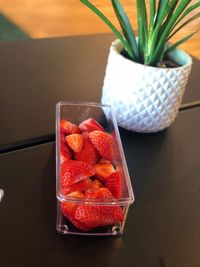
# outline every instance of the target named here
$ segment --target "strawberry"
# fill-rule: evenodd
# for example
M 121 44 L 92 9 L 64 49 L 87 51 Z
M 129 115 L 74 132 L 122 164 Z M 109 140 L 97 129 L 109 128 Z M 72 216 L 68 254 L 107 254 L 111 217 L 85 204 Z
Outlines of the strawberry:
M 100 154 L 103 157 L 107 160 L 112 160 L 113 154 L 112 143 L 113 145 L 113 140 L 112 136 L 108 133 L 101 131 L 92 131 L 94 132 L 90 132 L 89 135 L 91 141 L 94 146 Z
M 97 150 L 94 147 L 91 142 L 87 133 L 85 133 L 81 136 L 83 136 L 84 142 L 82 150 L 79 152 L 75 152 L 75 154 L 74 156 L 76 160 L 79 160 L 90 164 L 93 165 L 97 162 L 99 158 L 99 154 Z
M 61 164 L 66 160 L 67 160 L 71 159 L 72 155 L 71 151 L 70 150 L 67 145 L 65 138 L 65 135 L 61 133 L 60 136 L 60 160 Z
M 65 187 L 63 185 L 62 192 L 66 195 L 72 192 L 77 191 L 83 192 L 84 191 L 89 190 L 89 189 L 91 186 L 92 182 L 90 178 L 85 178 L 87 179 L 81 180 L 81 181 Z
M 110 198 L 114 199 L 114 197 L 108 188 L 103 187 L 99 189 L 94 193 L 94 198 L 99 199 L 104 199 L 104 201 L 107 199 L 112 199 Z
M 90 186 L 85 192 L 86 199 L 87 198 L 94 198 L 94 193 L 98 190 L 103 187 L 102 183 L 96 179 L 94 180 L 93 180 Z
M 86 192 L 86 197 L 91 198 L 93 198 L 97 200 L 100 199 L 101 203 L 103 201 L 108 201 L 110 199 L 114 199 L 114 197 L 109 189 L 105 187 L 101 186 L 102 187 L 97 188 L 91 192 L 89 188 Z
M 92 229 L 93 228 L 86 225 L 86 224 L 79 221 L 73 218 L 70 219 L 70 220 L 73 225 L 80 230 L 84 232 L 86 232 Z
M 77 133 L 80 133 L 80 130 L 78 126 L 66 120 L 60 120 L 60 128 L 61 132 L 65 134 L 65 135 Z
M 70 217 L 74 217 L 75 211 L 77 207 L 77 202 L 75 202 L 71 200 L 72 201 L 68 200 L 70 201 L 61 202 L 60 205 L 61 210 L 64 216 L 68 218 Z M 75 200 L 75 198 L 79 199 L 84 198 L 84 194 L 79 191 L 74 191 L 76 192 L 73 192 L 67 195 L 67 197 L 74 198 Z
M 68 161 L 63 162 L 61 166 L 61 181 L 63 190 L 69 186 L 70 186 L 81 181 L 94 175 L 94 171 L 91 165 L 81 161 L 68 160 Z
M 74 218 L 76 209 L 77 209 L 78 205 L 78 203 L 71 200 L 63 202 L 60 203 L 60 208 L 62 213 L 74 226 L 83 231 L 86 231 L 91 230 L 83 223 L 79 222 Z M 80 199 L 84 198 L 84 193 L 83 195 L 80 191 L 76 191 L 66 195 L 69 197 Z
M 103 163 L 101 164 L 96 164 L 94 167 L 96 177 L 100 179 L 103 182 L 105 182 L 110 175 L 114 172 L 115 172 L 115 170 L 112 164 L 110 163 Z
M 115 198 L 120 198 L 121 192 L 121 177 L 119 172 L 113 172 L 108 178 L 105 183 L 105 186 L 108 188 Z
M 103 187 L 102 183 L 96 179 L 92 181 L 90 189 L 87 189 L 93 191 L 91 192 L 96 192 L 98 190 Z
M 60 127 L 60 134 L 65 136 L 66 135 L 66 131 L 64 130 L 65 129 Z
M 66 137 L 66 141 L 70 148 L 75 152 L 80 152 L 82 150 L 83 144 L 83 136 L 80 134 L 71 134 L 67 136 Z
M 114 205 L 102 205 L 86 204 L 84 205 L 79 205 L 76 210 L 75 214 L 75 218 L 78 222 L 84 224 L 86 228 L 87 227 L 91 229 L 99 226 L 112 225 L 118 222 L 122 222 L 124 218 L 122 209 L 118 206 Z
M 112 162 L 103 158 L 100 158 L 98 162 L 99 163 L 110 163 Z
M 113 150 L 113 163 L 120 161 L 121 161 L 121 157 L 119 149 L 119 144 L 118 144 L 115 132 L 112 132 L 113 144 L 112 148 Z
M 83 132 L 91 132 L 96 130 L 103 131 L 104 131 L 104 129 L 97 121 L 92 118 L 90 118 L 82 122 L 79 126 L 79 127 L 82 133 Z
M 87 204 L 83 205 L 79 205 L 75 213 L 75 218 L 78 222 L 83 224 L 87 227 L 89 228 L 93 228 L 99 226 L 112 225 L 118 222 L 119 222 L 123 221 L 124 217 L 123 212 L 120 206 L 116 205 L 100 205 L 90 204 Z M 113 199 L 114 198 L 111 192 L 106 188 L 101 188 L 94 193 L 94 198 L 101 201 L 105 201 L 109 199 Z

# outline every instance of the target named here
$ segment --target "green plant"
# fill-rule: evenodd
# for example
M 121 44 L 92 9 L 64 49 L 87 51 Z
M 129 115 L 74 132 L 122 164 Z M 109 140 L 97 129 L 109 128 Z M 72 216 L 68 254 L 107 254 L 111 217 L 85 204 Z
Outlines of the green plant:
M 190 34 L 174 44 L 170 46 L 165 46 L 169 39 L 186 25 L 192 21 L 200 17 L 200 11 L 186 20 L 185 19 L 190 12 L 200 7 L 200 1 L 189 6 L 192 0 L 149 0 L 149 17 L 147 14 L 146 0 L 136 0 L 137 4 L 138 26 L 138 41 L 135 35 L 134 31 L 122 5 L 119 0 L 111 0 L 112 5 L 121 28 L 122 33 L 117 29 L 107 17 L 88 0 L 79 0 L 100 17 L 111 29 L 123 45 L 130 59 L 132 60 L 146 65 L 155 66 L 162 62 L 167 53 L 193 36 L 198 30 Z

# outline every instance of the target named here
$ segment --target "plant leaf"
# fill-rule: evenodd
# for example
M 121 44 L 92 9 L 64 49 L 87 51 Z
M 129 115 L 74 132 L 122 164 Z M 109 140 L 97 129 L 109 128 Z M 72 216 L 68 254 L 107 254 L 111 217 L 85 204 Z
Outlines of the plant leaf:
M 186 21 L 177 28 L 168 38 L 168 40 L 171 38 L 180 30 L 186 25 L 196 19 L 200 17 L 200 12 L 198 13 Z
M 160 0 L 158 5 L 158 9 L 161 7 L 167 6 L 166 9 L 163 9 L 162 12 L 160 10 L 160 15 L 158 20 L 158 15 L 157 15 L 155 23 L 155 28 L 152 36 L 148 41 L 148 59 L 147 64 L 152 65 L 152 63 L 155 59 L 155 55 L 154 54 L 156 46 L 159 40 L 162 33 L 161 28 L 161 26 L 168 13 L 174 8 L 174 5 L 176 5 L 176 1 L 178 0 L 171 0 L 168 5 L 168 0 L 165 0 L 165 3 Z M 163 48 L 164 46 L 164 45 L 162 46 Z M 161 45 L 159 46 L 161 47 Z
M 100 10 L 99 10 L 92 4 L 87 0 L 79 0 L 90 9 L 104 21 L 110 28 L 113 32 L 120 40 L 127 52 L 130 58 L 135 59 L 131 49 L 129 45 L 124 39 L 124 38 L 120 32 L 117 29 L 103 14 Z
M 119 0 L 111 0 L 114 10 L 119 22 L 122 29 L 124 35 L 127 41 L 128 42 L 133 54 L 136 61 L 140 61 L 139 53 L 137 44 L 134 32 L 133 31 L 132 27 L 128 18 Z
M 168 48 L 166 49 L 165 53 L 167 54 L 168 53 L 175 48 L 181 44 L 189 39 L 199 31 L 199 28 L 198 30 L 188 35 L 174 44 Z
M 144 0 L 137 0 L 137 4 L 138 22 L 138 40 L 140 55 L 144 61 L 145 63 L 146 59 L 146 54 L 148 35 L 148 27 L 147 16 L 146 5 Z
M 170 32 L 170 34 L 173 30 L 182 19 L 192 11 L 200 6 L 200 0 L 199 2 L 192 5 L 185 10 L 185 11 L 180 17 L 174 24 L 171 29 Z
M 151 36 L 152 33 L 154 29 L 154 20 L 156 12 L 156 0 L 150 0 L 149 3 L 150 1 L 149 5 L 150 3 L 150 11 L 149 26 L 149 35 Z
M 156 17 L 155 23 L 156 25 L 163 21 L 163 17 L 166 12 L 167 7 L 169 2 L 169 0 L 159 0 L 158 5 Z
M 166 19 L 161 27 L 160 33 L 161 32 L 162 33 L 166 26 L 169 22 L 177 5 L 179 1 L 180 0 L 176 0 L 172 3 L 174 4 L 172 5 L 170 10 L 169 11 Z
M 151 62 L 148 64 L 152 64 L 152 62 L 154 62 L 153 64 L 157 64 L 157 59 L 159 62 L 159 55 L 163 54 L 162 53 L 161 49 L 163 49 L 163 44 L 166 43 L 168 37 L 169 31 L 170 33 L 171 28 L 182 13 L 187 6 L 191 1 L 192 0 L 181 0 L 181 1 L 177 8 L 173 14 L 170 20 L 166 26 L 164 30 L 159 37 L 159 40 L 156 48 L 154 52 L 154 53 L 151 58 Z M 175 2 L 176 0 L 173 1 L 173 0 L 169 3 Z M 169 5 L 170 7 L 170 4 Z

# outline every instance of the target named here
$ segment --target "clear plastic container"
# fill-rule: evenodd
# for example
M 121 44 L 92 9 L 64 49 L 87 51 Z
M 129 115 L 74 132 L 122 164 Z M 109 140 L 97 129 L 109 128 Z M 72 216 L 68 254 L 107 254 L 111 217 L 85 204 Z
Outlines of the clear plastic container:
M 91 235 L 100 236 L 109 235 L 114 236 L 122 234 L 127 217 L 129 206 L 134 202 L 134 197 L 131 183 L 122 146 L 117 123 L 111 107 L 95 103 L 83 102 L 59 102 L 56 107 L 56 185 L 57 207 L 57 223 L 56 228 L 59 233 L 64 234 Z M 65 194 L 62 189 L 61 174 L 61 166 L 63 162 L 60 151 L 61 143 L 60 124 L 60 120 L 66 120 L 78 126 L 82 122 L 90 118 L 92 118 L 98 122 L 113 139 L 112 145 L 113 155 L 111 162 L 115 169 L 120 175 L 120 198 L 93 198 L 87 197 L 84 191 L 80 193 L 82 194 L 80 198 L 74 197 L 73 194 Z M 95 175 L 89 178 L 92 180 L 96 179 Z M 71 160 L 74 160 L 73 155 Z

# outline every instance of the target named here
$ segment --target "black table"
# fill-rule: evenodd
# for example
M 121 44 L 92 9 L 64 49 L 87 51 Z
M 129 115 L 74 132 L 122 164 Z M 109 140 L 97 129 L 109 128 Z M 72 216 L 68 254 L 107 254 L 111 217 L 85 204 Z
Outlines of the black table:
M 30 144 L 37 144 L 45 141 L 49 141 L 53 140 L 55 111 L 55 104 L 61 100 L 82 100 L 99 102 L 101 96 L 101 92 L 110 44 L 115 37 L 111 34 L 96 35 L 36 40 L 32 40 L 13 42 L 0 42 L 0 79 L 1 83 L 0 98 L 0 135 L 0 152 L 4 152 Z M 189 82 L 183 100 L 183 105 L 190 106 L 197 103 L 200 104 L 200 93 L 198 80 L 199 78 L 200 60 L 194 59 L 194 63 Z
M 93 63 L 99 61 L 101 71 L 97 74 L 95 65 L 85 65 L 84 73 L 90 73 L 96 80 L 87 80 L 82 72 L 77 73 L 74 79 L 62 69 L 68 65 L 63 59 L 62 52 L 67 51 L 66 44 L 71 44 L 71 48 L 74 52 L 80 44 L 81 53 L 86 50 L 88 40 L 93 40 L 93 45 L 102 41 L 102 47 L 109 43 L 110 35 L 79 37 L 9 43 L 0 45 L 2 57 L 0 67 L 4 74 L 1 73 L 4 87 L 1 91 L 1 126 L 1 147 L 7 149 L 2 149 L 0 156 L 0 186 L 4 191 L 4 196 L 0 206 L 0 267 L 21 266 L 107 266 L 111 267 L 126 266 L 149 267 L 199 267 L 200 259 L 200 215 L 199 211 L 200 201 L 200 167 L 199 163 L 200 153 L 200 126 L 199 122 L 200 114 L 200 107 L 196 107 L 199 99 L 197 71 L 192 73 L 191 87 L 190 94 L 186 94 L 184 104 L 188 104 L 187 108 L 180 111 L 176 120 L 172 126 L 166 130 L 155 134 L 138 134 L 120 128 L 121 137 L 133 186 L 136 200 L 129 212 L 124 234 L 118 238 L 66 236 L 61 235 L 56 232 L 55 161 L 55 143 L 51 142 L 54 134 L 54 104 L 63 97 L 97 101 L 100 96 L 100 85 L 104 70 L 103 65 L 106 61 L 106 56 L 101 56 L 97 54 L 98 60 L 91 57 Z M 6 59 L 5 51 L 10 51 L 8 56 L 14 61 L 8 61 L 4 70 L 3 65 Z M 74 84 L 74 90 L 64 90 L 68 83 Z M 71 76 L 77 69 L 77 60 L 72 69 Z M 88 84 L 87 89 L 81 90 L 81 84 Z M 49 57 L 54 59 L 54 64 L 48 64 Z M 79 44 L 73 44 L 73 40 L 80 40 Z M 91 90 L 97 81 L 98 86 Z M 57 50 L 57 56 L 52 54 Z M 30 58 L 27 62 L 25 55 Z M 54 78 L 57 82 L 52 84 Z M 77 77 L 83 78 L 82 82 Z M 71 57 L 76 56 L 70 53 Z
M 172 267 L 199 267 L 200 257 L 200 215 L 199 211 L 200 201 L 200 182 L 199 175 L 200 171 L 199 158 L 200 145 L 199 141 L 200 131 L 200 125 L 196 123 L 200 115 L 200 107 L 187 111 L 181 111 L 175 123 L 168 130 L 155 134 L 134 134 L 121 128 L 121 135 L 134 190 L 136 201 L 130 209 L 124 235 L 117 238 L 62 236 L 55 231 L 56 210 L 55 187 L 55 146 L 54 142 L 4 154 L 0 158 L 0 187 L 4 189 L 5 194 L 0 206 L 0 258 L 2 267 L 12 266 L 16 261 L 18 266 L 103 266 Z

